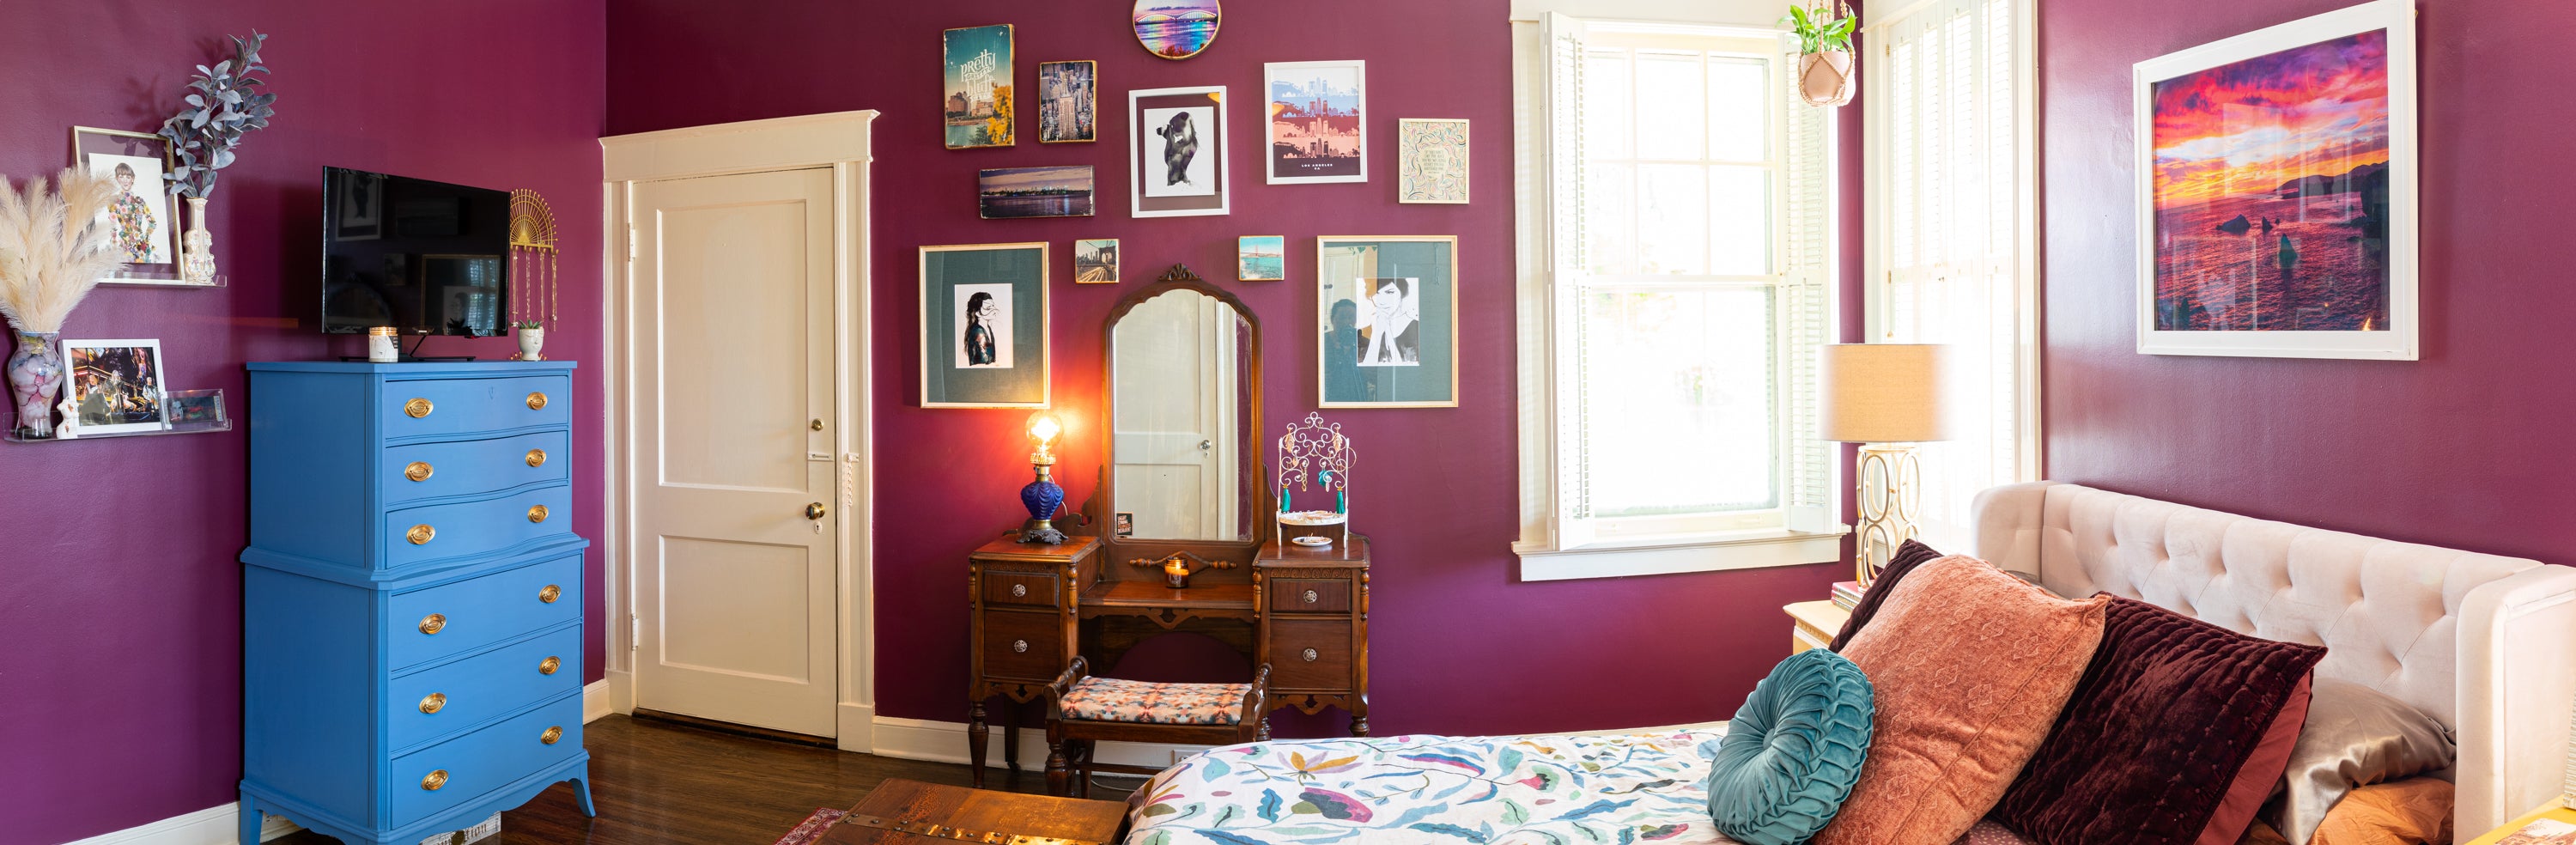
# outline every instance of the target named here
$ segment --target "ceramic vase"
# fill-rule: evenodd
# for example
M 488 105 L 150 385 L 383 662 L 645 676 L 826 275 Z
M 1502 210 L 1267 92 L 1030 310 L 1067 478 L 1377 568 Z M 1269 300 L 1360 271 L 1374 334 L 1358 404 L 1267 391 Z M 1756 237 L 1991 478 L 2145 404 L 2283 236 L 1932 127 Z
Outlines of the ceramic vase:
M 16 347 L 7 360 L 7 374 L 17 415 L 17 434 L 23 438 L 40 439 L 53 437 L 52 413 L 55 397 L 61 386 L 64 375 L 63 353 L 59 341 L 59 332 L 34 333 L 17 332 Z
M 1052 526 L 1051 518 L 1061 507 L 1065 498 L 1065 491 L 1053 481 L 1047 467 L 1038 464 L 1036 478 L 1019 491 L 1020 500 L 1032 518 L 1025 525 L 1019 540 L 1023 543 L 1059 544 L 1066 541 L 1062 531 Z
M 211 286 L 215 282 L 216 266 L 211 253 L 211 236 L 206 227 L 206 197 L 187 197 L 192 227 L 185 233 L 181 269 L 183 280 L 190 284 Z
M 1849 103 L 1856 91 L 1856 76 L 1853 71 L 1853 55 L 1847 50 L 1829 50 L 1816 53 L 1804 54 L 1799 59 L 1800 94 L 1803 101 L 1813 106 L 1840 106 Z
M 517 329 L 516 338 L 519 351 L 516 359 L 530 361 L 542 360 L 541 351 L 544 343 L 546 330 L 542 327 L 523 327 Z

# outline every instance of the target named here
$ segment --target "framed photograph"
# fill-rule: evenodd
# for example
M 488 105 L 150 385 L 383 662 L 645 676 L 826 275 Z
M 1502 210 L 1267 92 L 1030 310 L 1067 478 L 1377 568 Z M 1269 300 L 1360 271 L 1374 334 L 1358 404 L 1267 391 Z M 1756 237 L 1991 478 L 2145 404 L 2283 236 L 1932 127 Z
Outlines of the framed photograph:
M 165 392 L 167 420 L 173 428 L 189 428 L 218 426 L 227 420 L 221 388 Z
M 1285 237 L 1275 236 L 1241 236 L 1238 240 L 1238 279 L 1244 281 L 1277 281 L 1285 279 Z
M 1457 407 L 1458 390 L 1456 237 L 1452 236 L 1326 236 L 1318 239 L 1319 401 L 1323 408 Z
M 1013 26 L 1007 24 L 944 30 L 943 34 L 945 143 L 948 149 L 1014 146 Z
M 334 210 L 332 218 L 337 240 L 346 241 L 376 240 L 383 236 L 384 222 L 384 175 L 352 173 L 333 180 L 339 195 L 333 201 Z
M 1075 282 L 1079 284 L 1115 283 L 1119 281 L 1119 241 L 1115 239 L 1085 239 L 1073 241 Z
M 1055 217 L 1089 217 L 1095 214 L 1095 187 L 1094 168 L 1090 165 L 989 169 L 979 170 L 979 215 L 985 219 L 1013 219 Z
M 1039 139 L 1041 143 L 1083 143 L 1096 141 L 1096 88 L 1097 63 L 1093 61 L 1042 62 L 1038 65 L 1039 93 Z
M 119 190 L 102 217 L 114 234 L 115 247 L 124 261 L 102 283 L 190 287 L 178 274 L 178 235 L 181 225 L 166 176 L 174 167 L 167 140 L 153 134 L 83 127 L 72 128 L 73 162 L 89 174 L 111 177 Z
M 1116 536 L 1121 538 L 1132 537 L 1134 532 L 1134 520 L 1132 512 L 1116 512 L 1113 527 Z
M 1157 57 L 1173 60 L 1187 59 L 1206 49 L 1216 36 L 1221 25 L 1221 9 L 1219 0 L 1136 0 L 1132 8 L 1131 20 L 1140 45 Z
M 1265 65 L 1265 90 L 1267 98 L 1267 182 L 1273 184 L 1366 182 L 1365 87 L 1365 61 L 1343 61 L 1271 63 Z
M 1130 123 L 1131 217 L 1223 215 L 1229 212 L 1230 182 L 1225 150 L 1229 138 L 1223 104 L 1226 90 L 1222 85 L 1130 91 Z
M 1399 119 L 1399 202 L 1417 204 L 1469 204 L 1469 121 L 1464 119 Z
M 919 247 L 921 282 L 921 402 L 923 408 L 1044 408 L 1051 402 L 1047 287 L 1048 245 L 1043 242 Z
M 2415 360 L 2418 354 L 2418 166 L 2416 54 L 2413 0 L 2377 0 L 2143 61 L 2134 66 L 2138 208 L 2138 351 L 2151 354 Z
M 63 340 L 66 374 L 65 399 L 73 401 L 74 415 L 81 436 L 167 429 L 164 364 L 158 339 L 124 339 L 116 340 Z

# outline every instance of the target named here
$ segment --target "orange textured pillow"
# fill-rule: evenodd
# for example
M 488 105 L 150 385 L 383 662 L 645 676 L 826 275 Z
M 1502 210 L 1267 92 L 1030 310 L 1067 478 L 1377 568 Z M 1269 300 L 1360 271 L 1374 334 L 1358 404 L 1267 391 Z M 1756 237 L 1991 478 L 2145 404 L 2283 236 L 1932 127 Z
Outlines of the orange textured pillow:
M 1836 818 L 1811 841 L 1816 845 L 1948 845 L 1968 831 L 2000 798 L 2045 737 L 2101 641 L 2108 598 L 2065 601 L 1975 558 L 1953 556 L 1921 565 L 1896 587 L 1869 626 L 1860 631 L 1841 653 L 1868 674 L 1877 695 L 1872 746 L 1858 782 Z

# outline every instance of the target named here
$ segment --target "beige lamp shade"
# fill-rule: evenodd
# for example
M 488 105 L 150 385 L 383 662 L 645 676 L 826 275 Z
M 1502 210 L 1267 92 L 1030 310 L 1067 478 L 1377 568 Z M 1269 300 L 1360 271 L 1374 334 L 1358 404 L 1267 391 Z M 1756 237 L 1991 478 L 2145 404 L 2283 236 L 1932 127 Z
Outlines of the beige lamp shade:
M 1822 346 L 1820 370 L 1824 399 L 1821 412 L 1821 433 L 1824 440 L 1857 443 L 1897 443 L 1947 440 L 1960 436 L 1947 403 L 1959 393 L 1952 384 L 1954 348 L 1948 346 L 1923 344 L 1839 344 Z

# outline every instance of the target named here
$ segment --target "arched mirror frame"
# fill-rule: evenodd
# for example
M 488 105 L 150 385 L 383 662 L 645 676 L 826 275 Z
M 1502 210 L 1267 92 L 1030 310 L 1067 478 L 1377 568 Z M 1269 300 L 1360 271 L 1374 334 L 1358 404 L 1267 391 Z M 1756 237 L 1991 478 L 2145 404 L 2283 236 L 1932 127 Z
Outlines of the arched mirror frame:
M 1114 522 L 1119 500 L 1116 487 L 1116 388 L 1118 375 L 1116 329 L 1122 318 L 1144 303 L 1171 291 L 1189 291 L 1209 296 L 1233 308 L 1249 330 L 1242 388 L 1246 392 L 1248 413 L 1239 423 L 1242 455 L 1263 455 L 1261 325 L 1247 304 L 1231 292 L 1208 283 L 1184 266 L 1175 264 L 1152 284 L 1127 294 L 1109 313 L 1102 324 L 1103 378 L 1098 424 L 1104 457 L 1099 479 L 1101 494 L 1093 498 L 1089 518 L 1106 544 L 1104 574 L 1111 580 L 1159 580 L 1163 575 L 1157 567 L 1136 565 L 1137 560 L 1157 564 L 1180 552 L 1229 566 L 1200 570 L 1193 578 L 1221 583 L 1250 582 L 1248 567 L 1266 536 L 1261 519 L 1273 509 L 1262 460 L 1250 462 L 1256 470 L 1238 479 L 1254 525 L 1245 538 L 1234 540 L 1197 540 L 1118 537 Z

